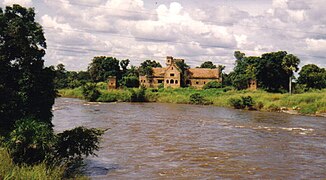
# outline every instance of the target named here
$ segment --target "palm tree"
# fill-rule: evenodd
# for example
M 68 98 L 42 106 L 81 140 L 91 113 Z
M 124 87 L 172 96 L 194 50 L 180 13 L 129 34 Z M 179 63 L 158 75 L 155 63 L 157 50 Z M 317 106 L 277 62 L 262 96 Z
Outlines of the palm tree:
M 286 55 L 283 59 L 282 64 L 283 68 L 287 73 L 289 77 L 289 93 L 292 94 L 292 78 L 294 70 L 296 73 L 299 69 L 298 66 L 300 62 L 300 59 L 292 54 L 290 54 Z

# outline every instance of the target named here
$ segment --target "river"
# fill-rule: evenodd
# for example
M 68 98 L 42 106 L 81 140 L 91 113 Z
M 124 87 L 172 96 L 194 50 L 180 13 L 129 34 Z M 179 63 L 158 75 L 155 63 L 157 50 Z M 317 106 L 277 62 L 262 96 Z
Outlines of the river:
M 283 113 L 272 113 L 252 111 L 244 111 L 211 106 L 153 103 L 88 103 L 77 99 L 57 98 L 53 110 L 54 116 L 53 120 L 55 131 L 58 132 L 80 126 L 108 129 L 103 136 L 100 149 L 97 153 L 99 157 L 91 157 L 87 159 L 88 165 L 86 171 L 92 179 L 321 179 L 326 178 L 326 118 L 291 115 Z

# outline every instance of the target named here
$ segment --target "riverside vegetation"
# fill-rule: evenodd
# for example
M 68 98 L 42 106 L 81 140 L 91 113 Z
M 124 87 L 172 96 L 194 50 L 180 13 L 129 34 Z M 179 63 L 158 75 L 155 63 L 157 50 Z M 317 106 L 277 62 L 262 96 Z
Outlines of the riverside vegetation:
M 113 90 L 106 90 L 106 83 L 98 83 L 95 89 L 99 91 L 99 94 L 95 101 L 100 102 L 134 102 L 140 100 L 144 102 L 178 103 L 183 104 L 209 104 L 222 107 L 231 107 L 241 109 L 245 109 L 267 111 L 281 111 L 294 110 L 302 114 L 316 115 L 326 113 L 326 89 L 320 90 L 312 90 L 308 92 L 298 94 L 276 93 L 271 93 L 261 90 L 254 91 L 244 90 L 236 90 L 230 87 L 220 88 L 210 88 L 201 90 L 190 88 L 168 89 L 161 88 L 157 89 L 131 88 L 125 88 Z M 64 97 L 80 98 L 83 99 L 83 90 L 80 86 L 79 88 L 69 89 L 63 89 L 59 90 L 59 94 Z

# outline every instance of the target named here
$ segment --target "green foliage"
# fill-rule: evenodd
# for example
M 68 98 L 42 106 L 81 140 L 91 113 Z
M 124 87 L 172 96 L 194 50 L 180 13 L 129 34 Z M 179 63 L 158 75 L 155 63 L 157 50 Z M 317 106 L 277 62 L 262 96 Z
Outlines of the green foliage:
M 319 68 L 317 65 L 313 64 L 309 64 L 304 66 L 303 66 L 300 72 L 299 73 L 298 83 L 305 86 L 305 90 L 312 89 L 319 89 L 326 88 L 326 70 L 323 68 Z
M 239 51 L 235 51 L 236 62 L 236 66 L 234 67 L 234 71 L 229 74 L 231 80 L 234 87 L 238 89 L 246 89 L 248 86 L 248 80 L 257 80 L 259 87 L 267 90 L 273 92 L 279 92 L 288 89 L 289 85 L 289 78 L 293 76 L 293 71 L 297 71 L 300 61 L 295 55 L 289 54 L 285 51 L 272 52 L 263 54 L 261 57 L 252 57 L 254 56 L 247 57 Z
M 209 101 L 204 98 L 204 96 L 203 96 L 199 93 L 193 93 L 195 94 L 191 94 L 189 98 L 191 104 L 202 105 L 206 105 L 211 104 L 213 103 Z
M 247 107 L 248 109 L 252 109 L 255 104 L 255 103 L 252 98 L 251 96 L 242 96 L 241 98 L 243 106 Z
M 34 9 L 30 8 L 27 9 L 18 5 L 14 5 L 11 7 L 8 5 L 4 11 L 0 10 L 0 100 L 0 115 L 1 119 L 0 124 L 0 131 L 6 130 L 10 130 L 13 126 L 16 120 L 20 119 L 27 116 L 33 116 L 51 125 L 51 120 L 52 114 L 51 109 L 54 102 L 55 94 L 53 81 L 54 77 L 54 71 L 50 68 L 44 68 L 44 58 L 46 45 L 42 27 L 39 23 L 35 22 L 35 14 Z
M 135 76 L 126 76 L 122 78 L 119 84 L 121 84 L 119 85 L 123 87 L 132 88 L 139 87 L 139 78 Z
M 153 68 L 158 67 L 162 67 L 160 63 L 155 61 L 156 60 L 147 60 L 143 62 L 142 62 L 139 68 L 139 74 L 143 76 L 144 75 L 151 76 L 153 72 L 152 69 Z
M 13 161 L 20 164 L 23 163 L 30 164 L 34 164 L 42 162 L 46 157 L 46 156 L 50 151 L 54 136 L 53 135 L 52 130 L 47 124 L 40 122 L 35 121 L 37 120 L 31 119 L 24 119 L 17 121 L 15 125 L 15 129 L 9 134 L 9 138 L 6 142 L 6 145 L 10 151 L 10 155 L 13 157 Z
M 181 86 L 182 87 L 186 87 L 187 71 L 185 71 L 191 67 L 188 65 L 183 61 L 176 61 L 175 63 L 178 68 L 180 68 L 181 72 L 180 82 Z
M 96 83 L 89 83 L 82 86 L 82 93 L 84 97 L 87 101 L 94 102 L 99 98 L 100 94 L 101 93 L 97 90 L 97 86 Z
M 250 110 L 252 110 L 254 105 L 255 105 L 255 104 L 251 96 L 241 96 L 241 98 L 240 99 L 236 98 L 231 98 L 230 97 L 229 102 L 231 105 L 232 106 L 237 109 L 241 109 L 248 108 Z
M 222 84 L 219 82 L 215 81 L 211 81 L 209 82 L 203 86 L 203 89 L 220 88 L 222 88 Z
M 83 157 L 91 155 L 95 155 L 95 151 L 99 149 L 100 136 L 105 132 L 94 128 L 88 129 L 84 127 L 78 127 L 74 129 L 65 131 L 54 136 L 52 129 L 47 124 L 31 119 L 25 119 L 23 120 L 17 121 L 15 128 L 10 134 L 5 144 L 9 151 L 14 163 L 30 165 L 36 165 L 46 161 L 47 168 L 64 167 L 65 175 L 70 177 L 75 176 L 82 164 Z
M 201 64 L 199 68 L 206 68 L 215 69 L 218 67 L 215 65 L 210 61 L 205 61 L 205 62 Z
M 234 98 L 230 98 L 229 101 L 229 102 L 231 105 L 232 106 L 236 109 L 244 109 L 245 107 L 243 104 L 241 99 Z
M 204 100 L 205 101 L 203 97 L 203 96 L 198 93 L 193 93 L 195 94 L 190 95 L 190 103 L 193 104 L 204 104 Z
M 84 127 L 78 127 L 71 130 L 67 130 L 61 133 L 57 134 L 57 141 L 55 145 L 55 152 L 56 158 L 58 157 L 61 159 L 67 159 L 67 160 L 83 156 L 95 155 L 94 151 L 98 150 L 99 148 L 99 143 L 100 139 L 99 138 L 104 132 L 105 131 L 94 128 L 89 129 Z
M 47 164 L 43 163 L 36 165 L 31 166 L 25 165 L 18 165 L 14 164 L 14 163 L 8 152 L 5 148 L 0 148 L 0 179 L 41 179 L 54 180 L 63 179 L 64 169 L 63 167 L 54 167 L 49 169 L 46 165 Z M 79 179 L 81 178 L 76 178 Z
M 162 83 L 161 82 L 158 86 L 158 89 L 163 89 L 164 88 L 164 84 Z
M 120 66 L 119 65 L 119 60 L 113 57 L 109 57 L 102 56 L 98 57 L 94 57 L 92 61 L 88 67 L 88 71 L 90 74 L 91 79 L 95 82 L 106 81 L 109 76 L 116 76 L 118 80 L 119 79 L 121 78 Z
M 142 87 L 139 89 L 131 89 L 129 90 L 131 93 L 130 101 L 133 102 L 145 102 L 146 100 L 145 94 L 146 92 L 146 88 Z

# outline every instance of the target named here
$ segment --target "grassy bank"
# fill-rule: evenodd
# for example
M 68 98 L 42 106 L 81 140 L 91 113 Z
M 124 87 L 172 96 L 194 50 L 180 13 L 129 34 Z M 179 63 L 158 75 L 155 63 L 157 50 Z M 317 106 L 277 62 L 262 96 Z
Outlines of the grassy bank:
M 269 93 L 261 90 L 255 91 L 250 91 L 244 90 L 240 91 L 225 89 L 214 89 L 200 90 L 189 88 L 181 88 L 179 89 L 147 89 L 145 95 L 145 99 L 149 102 L 175 103 L 188 104 L 192 103 L 190 96 L 193 94 L 197 93 L 202 96 L 205 100 L 216 106 L 225 107 L 233 107 L 230 103 L 230 99 L 239 99 L 246 96 L 251 96 L 255 103 L 253 108 L 265 111 L 280 111 L 281 109 L 286 110 L 286 109 L 291 110 L 295 109 L 302 114 L 312 114 L 310 115 L 326 113 L 326 89 L 313 91 L 300 94 L 292 94 L 294 95 L 275 93 Z M 130 89 L 112 90 L 106 90 L 102 88 L 100 89 L 101 95 L 96 101 L 107 102 L 119 101 L 126 102 L 130 102 L 131 100 L 132 93 Z M 59 94 L 64 97 L 83 98 L 80 87 L 76 89 L 65 89 L 59 90 Z M 137 92 L 137 89 L 133 90 Z
M 23 179 L 44 180 L 44 179 L 51 180 L 55 180 L 62 179 L 64 176 L 64 168 L 62 167 L 56 167 L 52 169 L 47 169 L 45 163 L 40 163 L 42 164 L 32 166 L 22 165 L 21 166 L 14 164 L 12 159 L 6 149 L 2 148 L 0 148 L 0 179 Z M 74 179 L 87 179 L 89 178 L 83 177 L 78 177 Z

